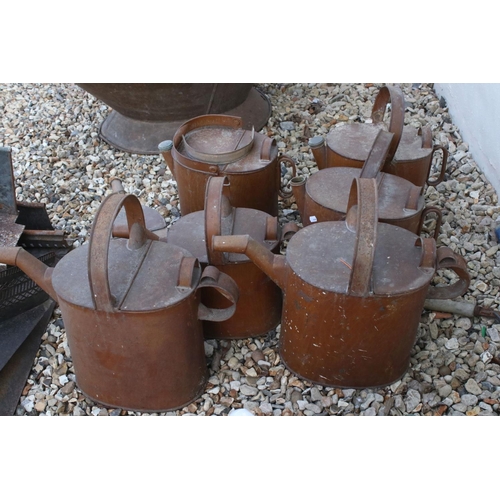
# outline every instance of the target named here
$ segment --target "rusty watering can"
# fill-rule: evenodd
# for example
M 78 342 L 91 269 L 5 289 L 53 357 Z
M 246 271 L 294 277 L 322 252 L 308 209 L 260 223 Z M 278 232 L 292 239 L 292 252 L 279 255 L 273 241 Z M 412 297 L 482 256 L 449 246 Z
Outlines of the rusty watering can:
M 448 154 L 446 149 L 441 146 L 432 146 L 432 135 L 429 126 L 418 129 L 412 126 L 404 126 L 404 98 L 402 90 L 396 86 L 384 86 L 380 90 L 375 100 L 371 115 L 372 123 L 358 123 L 345 125 L 334 129 L 328 134 L 326 140 L 322 136 L 313 137 L 308 141 L 319 169 L 331 167 L 350 167 L 361 168 L 369 155 L 374 140 L 380 130 L 387 130 L 394 134 L 382 171 L 404 178 L 417 186 L 422 187 L 426 184 L 434 186 L 440 183 L 444 178 Z M 443 151 L 440 172 L 437 179 L 429 180 L 434 153 L 439 150 Z M 383 120 L 387 103 L 391 103 L 391 117 L 388 127 Z
M 210 266 L 202 274 L 199 262 L 184 249 L 157 240 L 157 236 L 146 229 L 140 203 L 134 195 L 112 194 L 103 201 L 94 220 L 90 242 L 70 252 L 53 268 L 49 268 L 20 248 L 0 248 L 0 261 L 21 268 L 53 298 L 59 302 L 66 329 L 78 385 L 89 398 L 108 406 L 141 411 L 164 411 L 182 407 L 198 397 L 204 390 L 207 373 L 201 320 L 224 321 L 234 313 L 239 291 L 232 279 Z M 229 306 L 223 310 L 214 310 L 201 304 L 198 291 L 205 287 L 217 288 L 228 300 Z M 113 222 L 123 205 L 125 207 L 130 239 L 111 238 Z
M 378 212 L 379 222 L 391 224 L 404 228 L 419 235 L 426 217 L 429 213 L 435 213 L 437 218 L 434 234 L 435 240 L 439 234 L 442 214 L 438 207 L 425 207 L 423 189 L 400 177 L 390 174 L 380 172 L 389 151 L 394 134 L 385 131 L 379 130 L 368 157 L 365 162 L 362 169 L 351 167 L 342 167 L 323 169 L 311 175 L 307 180 L 302 177 L 297 177 L 291 180 L 292 188 L 304 226 L 317 222 L 345 220 L 349 198 L 349 191 L 354 178 L 376 178 L 378 186 Z
M 226 177 L 210 177 L 207 183 L 205 205 L 205 210 L 194 212 L 182 217 L 170 227 L 167 236 L 167 241 L 186 249 L 199 260 L 202 265 L 210 264 L 233 278 L 238 286 L 240 294 L 235 314 L 228 320 L 216 323 L 204 322 L 204 333 L 206 338 L 238 339 L 264 335 L 278 325 L 281 317 L 282 293 L 279 287 L 244 254 L 226 254 L 213 250 L 213 236 L 248 234 L 257 242 L 272 252 L 279 253 L 281 239 L 290 236 L 298 229 L 294 223 L 290 223 L 281 231 L 276 218 L 256 209 L 232 207 L 228 198 L 231 187 Z M 225 299 L 207 288 L 202 295 L 204 303 L 213 307 L 223 307 Z
M 241 117 L 218 115 L 203 115 L 187 121 L 177 130 L 172 141 L 165 141 L 159 144 L 159 148 L 177 184 L 182 215 L 204 210 L 205 187 L 209 178 L 215 176 L 227 176 L 231 185 L 230 202 L 233 207 L 253 208 L 274 216 L 278 215 L 278 195 L 284 198 L 290 197 L 292 193 L 285 193 L 281 188 L 281 180 L 280 163 L 289 164 L 295 172 L 295 166 L 293 160 L 285 156 L 278 157 L 278 152 L 275 140 L 266 135 L 243 129 Z
M 248 236 L 217 236 L 213 238 L 214 250 L 245 253 L 283 289 L 284 297 L 280 341 L 280 356 L 290 370 L 305 379 L 325 386 L 352 387 L 356 388 L 384 386 L 400 378 L 408 368 L 421 314 L 426 297 L 452 298 L 464 293 L 467 289 L 470 281 L 465 262 L 462 257 L 443 247 L 436 250 L 434 238 L 421 238 L 402 228 L 377 222 L 377 192 L 375 179 L 358 179 L 353 181 L 346 221 L 317 223 L 303 228 L 292 237 L 288 245 L 286 256 L 275 255 Z M 457 282 L 445 287 L 429 287 L 436 270 L 443 268 L 452 269 L 460 277 Z

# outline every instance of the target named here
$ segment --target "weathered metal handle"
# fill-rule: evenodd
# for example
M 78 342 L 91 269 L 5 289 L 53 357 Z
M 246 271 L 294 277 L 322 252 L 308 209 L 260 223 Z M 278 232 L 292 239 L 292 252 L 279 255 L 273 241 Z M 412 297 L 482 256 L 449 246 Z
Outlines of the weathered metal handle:
M 241 147 L 239 147 L 240 142 L 248 135 L 249 131 L 242 129 L 240 138 L 239 139 L 233 150 L 219 153 L 205 153 L 198 151 L 189 145 L 185 136 L 183 135 L 182 137 L 185 149 L 190 157 L 196 160 L 215 165 L 225 165 L 236 161 L 246 156 L 251 150 L 253 148 L 255 132 L 254 128 L 252 127 L 250 139 L 248 143 Z
M 376 244 L 378 213 L 378 208 L 377 185 L 375 179 L 361 179 L 357 178 L 353 180 L 349 197 L 348 208 L 348 212 L 357 204 L 356 217 L 356 239 L 351 273 L 348 290 L 348 294 L 362 297 L 368 295 L 370 288 L 371 276 Z M 350 219 L 349 214 L 347 219 Z
M 88 253 L 88 262 L 87 266 L 91 295 L 96 309 L 112 313 L 115 309 L 114 300 L 110 290 L 108 275 L 108 254 L 114 221 L 122 207 L 125 207 L 129 234 L 128 246 L 137 249 L 142 247 L 148 239 L 159 240 L 158 236 L 146 229 L 144 216 L 141 204 L 134 195 L 128 194 L 113 193 L 104 200 L 98 210 L 93 223 Z
M 427 126 L 421 127 L 418 130 L 418 135 L 422 137 L 422 148 L 431 148 L 432 146 L 432 135 L 430 127 L 426 125 Z
M 203 288 L 214 288 L 232 303 L 230 306 L 224 309 L 209 308 L 200 302 L 198 310 L 198 319 L 202 320 L 219 322 L 229 319 L 234 313 L 236 308 L 236 304 L 239 298 L 239 290 L 236 284 L 232 278 L 226 274 L 221 272 L 215 266 L 207 266 L 202 275 L 198 289 Z
M 208 263 L 214 265 L 222 265 L 227 263 L 227 258 L 224 253 L 213 250 L 213 237 L 228 234 L 232 234 L 233 216 L 233 210 L 227 197 L 223 195 L 224 188 L 229 186 L 229 182 L 227 177 L 210 177 L 206 185 L 205 204 L 204 210 L 205 220 L 205 238 L 207 251 Z
M 446 172 L 448 157 L 448 150 L 441 145 L 437 145 L 433 147 L 433 151 L 431 161 L 429 165 L 429 171 L 427 177 L 427 184 L 430 186 L 435 186 L 442 182 L 444 178 Z M 432 164 L 432 159 L 436 151 L 441 150 L 443 155 L 441 163 L 441 167 L 439 175 L 436 180 L 429 180 L 430 173 Z
M 424 269 L 431 269 L 434 274 L 436 262 L 436 243 L 434 239 L 428 238 L 423 238 L 419 237 L 415 242 L 415 246 L 422 248 L 422 253 L 419 268 Z
M 375 178 L 381 170 L 385 163 L 386 158 L 394 136 L 393 133 L 382 130 L 380 130 L 377 135 L 367 158 L 360 172 L 360 178 Z
M 436 220 L 436 226 L 434 232 L 433 239 L 437 241 L 439 234 L 442 221 L 442 212 L 440 208 L 433 206 L 428 206 L 422 211 L 420 220 L 419 225 L 417 230 L 417 234 L 421 233 L 426 216 L 430 213 L 434 213 L 437 215 Z
M 404 123 L 404 96 L 402 91 L 399 87 L 393 86 L 383 86 L 380 90 L 375 100 L 372 110 L 371 116 L 373 123 L 378 123 L 383 120 L 387 104 L 391 102 L 391 116 L 388 130 L 394 134 L 386 160 L 386 164 L 392 161 L 398 147 L 402 136 Z
M 470 284 L 470 276 L 467 270 L 467 266 L 465 261 L 462 257 L 446 247 L 441 247 L 437 249 L 437 262 L 436 269 L 450 269 L 456 273 L 459 279 L 458 281 L 450 285 L 441 287 L 431 286 L 428 291 L 427 298 L 434 299 L 451 299 L 463 295 L 467 290 Z
M 292 179 L 296 177 L 296 165 L 293 159 L 286 155 L 282 155 L 278 157 L 278 173 L 280 181 L 280 185 L 281 187 L 281 162 L 287 164 L 292 167 Z M 280 187 L 279 194 L 282 199 L 288 199 L 293 195 L 293 191 L 288 192 L 284 192 L 282 188 Z
M 283 225 L 283 226 L 281 230 L 281 242 L 285 241 L 289 241 L 292 237 L 294 235 L 299 231 L 299 229 L 298 225 L 294 222 L 288 222 Z

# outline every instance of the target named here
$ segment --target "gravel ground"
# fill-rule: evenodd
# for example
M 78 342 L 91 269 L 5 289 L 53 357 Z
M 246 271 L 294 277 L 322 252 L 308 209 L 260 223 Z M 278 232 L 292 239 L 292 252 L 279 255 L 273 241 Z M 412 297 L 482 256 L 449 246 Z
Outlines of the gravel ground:
M 500 366 L 494 362 L 500 342 L 500 326 L 485 318 L 443 317 L 423 311 L 409 369 L 400 381 L 379 390 L 338 389 L 311 384 L 291 374 L 281 362 L 278 352 L 279 327 L 265 337 L 229 342 L 206 341 L 205 345 L 210 377 L 206 392 L 186 408 L 166 415 L 226 415 L 231 409 L 244 408 L 258 415 L 498 415 L 500 395 Z M 109 112 L 108 107 L 73 84 L 1 84 L 0 100 L 2 114 L 0 144 L 12 147 L 18 200 L 44 202 L 54 227 L 66 231 L 78 247 L 86 241 L 96 209 L 109 191 L 109 179 L 114 176 L 121 178 L 127 190 L 161 213 L 169 224 L 180 216 L 176 186 L 160 156 L 141 156 L 115 150 L 98 138 L 99 125 Z M 426 201 L 443 209 L 443 223 L 438 242 L 465 256 L 472 279 L 466 300 L 497 309 L 499 302 L 500 259 L 493 229 L 500 214 L 497 195 L 475 163 L 445 107 L 435 95 L 431 85 L 398 84 L 403 88 L 407 105 L 405 124 L 431 126 L 435 143 L 446 146 L 450 154 L 445 181 L 435 188 L 427 188 Z M 380 84 L 261 84 L 260 88 L 271 98 L 273 113 L 264 131 L 276 138 L 280 151 L 292 157 L 303 174 L 308 175 L 317 170 L 306 140 L 313 135 L 326 135 L 331 127 L 368 119 Z M 16 411 L 16 415 L 141 415 L 97 405 L 81 394 L 77 386 L 60 312 L 57 308 L 43 340 Z M 281 204 L 281 220 L 296 220 L 297 213 L 293 198 Z M 435 282 L 450 279 L 446 272 L 438 272 Z

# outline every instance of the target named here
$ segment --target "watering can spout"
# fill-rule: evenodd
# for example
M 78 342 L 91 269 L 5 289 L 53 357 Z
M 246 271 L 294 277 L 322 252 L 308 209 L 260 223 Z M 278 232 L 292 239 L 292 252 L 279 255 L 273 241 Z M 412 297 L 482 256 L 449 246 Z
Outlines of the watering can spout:
M 320 170 L 328 167 L 327 162 L 327 151 L 324 138 L 320 136 L 317 136 L 309 139 L 308 143 L 318 167 Z
M 171 172 L 175 180 L 175 175 L 174 164 L 172 156 L 173 140 L 165 140 L 158 145 L 158 148 Z
M 52 285 L 52 276 L 53 268 L 47 266 L 21 247 L 6 248 L 0 248 L 0 262 L 20 268 L 24 272 L 41 288 L 54 300 L 58 301 L 57 296 Z
M 303 177 L 295 177 L 291 179 L 291 184 L 292 190 L 301 218 L 304 216 L 304 209 L 305 191 L 305 187 L 306 179 Z
M 234 235 L 230 236 L 213 236 L 213 247 L 215 251 L 234 253 L 242 253 L 246 255 L 267 275 L 284 291 L 286 284 L 286 272 L 287 268 L 284 256 L 274 254 L 268 249 L 256 241 L 248 235 Z

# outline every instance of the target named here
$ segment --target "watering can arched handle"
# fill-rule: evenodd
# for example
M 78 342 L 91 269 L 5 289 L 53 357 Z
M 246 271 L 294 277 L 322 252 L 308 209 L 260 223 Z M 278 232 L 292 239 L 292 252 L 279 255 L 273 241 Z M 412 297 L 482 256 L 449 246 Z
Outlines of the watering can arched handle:
M 470 276 L 467 270 L 467 266 L 466 261 L 462 257 L 446 247 L 439 247 L 437 250 L 437 262 L 436 269 L 449 269 L 455 272 L 459 279 L 454 283 L 450 285 L 440 287 L 430 286 L 427 294 L 427 298 L 434 299 L 452 299 L 462 295 L 466 292 L 470 284 Z
M 381 170 L 385 163 L 394 135 L 393 133 L 382 130 L 380 130 L 377 135 L 367 158 L 360 172 L 360 178 L 375 178 Z
M 352 267 L 348 289 L 348 294 L 361 297 L 368 295 L 370 291 L 371 276 L 374 258 L 376 243 L 378 216 L 378 207 L 377 184 L 375 179 L 363 179 L 355 178 L 352 183 L 347 210 L 348 214 L 346 220 L 347 226 L 351 225 L 355 222 L 356 239 Z
M 122 207 L 125 207 L 129 236 L 128 247 L 136 249 L 142 247 L 148 239 L 159 240 L 158 236 L 146 229 L 145 220 L 141 204 L 135 195 L 120 193 L 113 193 L 105 199 L 99 208 L 93 223 L 89 246 L 87 267 L 92 299 L 97 310 L 111 312 L 115 310 L 114 300 L 110 290 L 108 275 L 108 254 L 114 221 Z
M 224 188 L 228 188 L 230 184 L 227 177 L 223 176 L 221 177 L 210 177 L 206 185 L 205 204 L 204 210 L 205 220 L 205 237 L 208 261 L 211 265 L 223 265 L 227 263 L 227 258 L 225 254 L 221 252 L 216 252 L 213 248 L 213 236 L 232 235 L 233 219 L 234 212 L 228 197 L 224 195 Z
M 383 120 L 387 104 L 391 102 L 391 116 L 388 131 L 394 134 L 389 151 L 387 156 L 386 163 L 390 163 L 394 156 L 399 145 L 402 136 L 404 123 L 404 96 L 402 91 L 399 87 L 387 85 L 381 88 L 375 100 L 372 110 L 371 116 L 373 123 L 379 123 Z

